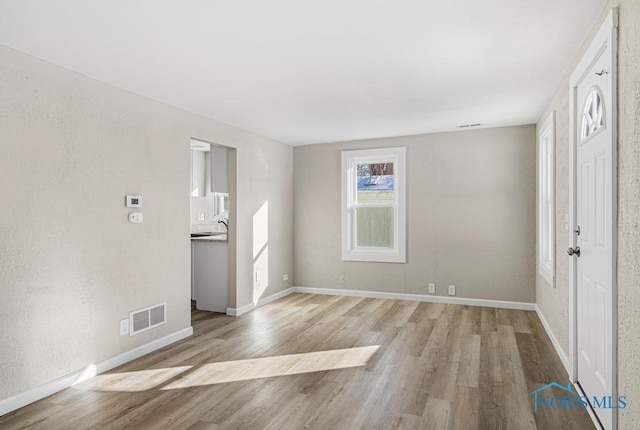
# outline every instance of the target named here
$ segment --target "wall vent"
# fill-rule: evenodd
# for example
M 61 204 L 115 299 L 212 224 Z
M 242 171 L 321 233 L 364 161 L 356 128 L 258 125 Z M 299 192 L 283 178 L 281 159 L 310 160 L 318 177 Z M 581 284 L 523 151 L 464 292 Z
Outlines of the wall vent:
M 130 335 L 134 335 L 163 324 L 166 322 L 166 303 L 167 302 L 131 312 L 129 320 L 130 322 Z

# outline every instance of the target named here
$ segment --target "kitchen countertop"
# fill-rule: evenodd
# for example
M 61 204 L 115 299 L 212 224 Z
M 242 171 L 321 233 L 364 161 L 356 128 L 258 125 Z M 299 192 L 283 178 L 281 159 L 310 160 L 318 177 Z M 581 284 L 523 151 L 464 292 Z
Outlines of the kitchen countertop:
M 200 241 L 221 242 L 226 242 L 228 241 L 227 234 L 222 234 L 224 235 L 205 236 L 197 237 L 191 237 L 192 242 L 193 241 Z

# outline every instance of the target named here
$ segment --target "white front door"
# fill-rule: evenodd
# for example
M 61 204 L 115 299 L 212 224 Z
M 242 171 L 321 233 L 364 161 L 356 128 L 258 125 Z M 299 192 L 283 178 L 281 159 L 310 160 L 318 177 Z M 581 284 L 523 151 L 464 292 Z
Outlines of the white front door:
M 570 248 L 569 252 L 575 260 L 577 361 L 577 381 L 593 406 L 594 411 L 605 428 L 613 427 L 612 407 L 617 404 L 616 399 L 609 397 L 615 395 L 613 368 L 613 301 L 615 244 L 614 219 L 615 186 L 614 182 L 615 150 L 611 128 L 617 125 L 613 122 L 612 71 L 612 48 L 610 44 L 594 53 L 575 89 L 574 133 L 575 139 L 575 214 L 576 226 L 574 247 Z

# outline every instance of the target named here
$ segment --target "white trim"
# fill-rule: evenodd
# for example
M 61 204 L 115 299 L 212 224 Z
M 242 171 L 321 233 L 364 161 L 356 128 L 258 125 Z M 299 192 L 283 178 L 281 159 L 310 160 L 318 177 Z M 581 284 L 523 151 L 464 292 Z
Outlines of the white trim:
M 240 316 L 253 310 L 257 307 L 255 304 L 251 303 L 250 304 L 237 308 L 227 307 L 226 311 L 226 315 L 231 316 Z
M 341 152 L 341 185 L 342 261 L 356 261 L 406 263 L 406 147 L 390 147 L 386 148 L 359 150 L 345 150 Z M 357 186 L 354 182 L 356 177 L 354 169 L 357 164 L 368 163 L 386 162 L 393 161 L 394 165 L 394 201 L 391 206 L 394 210 L 394 217 L 393 234 L 394 248 L 370 247 L 356 247 L 355 242 L 354 222 L 356 204 L 354 190 Z
M 612 188 L 612 248 L 612 318 L 611 337 L 612 347 L 610 352 L 612 379 L 612 391 L 610 395 L 617 399 L 617 284 L 616 280 L 617 242 L 617 73 L 617 44 L 618 8 L 612 8 L 570 77 L 569 95 L 570 113 L 569 136 L 569 216 L 570 232 L 576 231 L 577 222 L 576 218 L 577 214 L 576 178 L 577 113 L 576 89 L 590 68 L 594 60 L 607 46 L 611 46 L 611 62 L 609 74 L 611 78 L 611 101 L 609 105 L 611 110 L 607 130 L 611 132 Z M 578 364 L 577 329 L 577 284 L 576 280 L 577 262 L 575 258 L 570 258 L 569 264 L 569 375 L 572 382 L 576 383 L 578 375 L 577 362 Z M 613 410 L 611 428 L 617 428 L 617 410 Z M 569 247 L 576 247 L 576 238 L 575 234 L 570 234 Z
M 331 289 L 303 287 L 295 286 L 293 292 L 300 293 L 345 296 L 400 300 L 438 303 L 498 308 L 535 311 L 535 303 L 520 302 L 493 300 L 467 298 L 426 295 L 369 291 L 356 290 Z
M 296 292 L 294 286 L 287 289 L 266 297 L 260 299 L 256 302 L 245 305 L 239 308 L 234 308 L 228 307 L 226 310 L 226 314 L 230 316 L 240 316 L 254 310 L 255 309 L 275 301 Z
M 542 324 L 556 351 L 564 367 L 568 374 L 570 374 L 570 366 L 569 359 L 567 355 L 561 346 L 547 321 L 538 305 L 536 303 L 535 310 L 537 315 Z
M 332 289 L 295 286 L 259 300 L 254 304 L 250 304 L 237 308 L 227 308 L 227 315 L 232 316 L 240 316 L 260 307 L 294 293 L 327 295 L 374 298 L 438 303 L 509 309 L 536 311 L 536 303 L 478 299 L 412 294 L 382 292 L 358 290 Z
M 538 149 L 538 178 L 537 182 L 538 190 L 538 259 L 538 272 L 551 286 L 555 287 L 555 262 L 556 258 L 555 247 L 555 145 L 556 136 L 555 129 L 555 109 L 548 117 L 540 128 L 537 145 Z M 548 214 L 543 203 L 548 200 L 552 201 L 549 209 L 552 215 L 547 225 L 546 221 Z M 545 244 L 551 244 L 551 255 L 546 256 Z
M 96 364 L 92 364 L 83 369 L 57 379 L 9 398 L 0 401 L 0 416 L 1 416 L 42 399 L 65 389 L 75 384 L 91 378 L 96 375 L 112 369 L 178 341 L 187 338 L 193 334 L 193 327 L 187 327 L 187 328 L 150 342 Z

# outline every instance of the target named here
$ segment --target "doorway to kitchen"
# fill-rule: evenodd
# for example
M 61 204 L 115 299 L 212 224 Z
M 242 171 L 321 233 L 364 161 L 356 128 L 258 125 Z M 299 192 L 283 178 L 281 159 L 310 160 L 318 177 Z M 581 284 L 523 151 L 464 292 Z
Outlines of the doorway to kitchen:
M 191 296 L 192 310 L 214 312 L 225 314 L 229 306 L 235 302 L 235 187 L 236 153 L 235 149 L 197 139 L 190 139 L 190 229 L 191 251 Z

